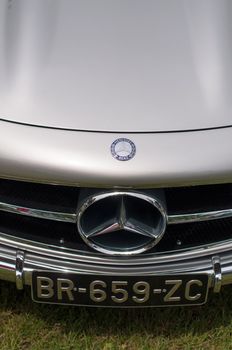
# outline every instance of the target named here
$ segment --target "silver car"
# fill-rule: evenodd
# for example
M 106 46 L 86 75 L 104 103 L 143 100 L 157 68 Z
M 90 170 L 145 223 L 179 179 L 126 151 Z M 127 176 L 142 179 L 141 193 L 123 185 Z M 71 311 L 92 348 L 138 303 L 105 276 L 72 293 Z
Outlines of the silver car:
M 113 307 L 136 307 L 204 304 L 209 290 L 220 292 L 221 286 L 232 283 L 232 49 L 232 0 L 4 0 L 0 0 L 0 262 L 0 279 L 14 282 L 19 290 L 31 285 L 32 299 L 38 302 Z

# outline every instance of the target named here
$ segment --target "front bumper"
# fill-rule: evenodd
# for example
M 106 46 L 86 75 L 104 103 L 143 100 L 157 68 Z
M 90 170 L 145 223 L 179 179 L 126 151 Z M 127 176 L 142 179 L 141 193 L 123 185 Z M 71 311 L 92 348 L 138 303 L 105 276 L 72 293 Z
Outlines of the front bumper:
M 229 241 L 208 247 L 204 247 L 189 251 L 181 251 L 175 254 L 173 252 L 160 255 L 154 254 L 142 255 L 130 258 L 121 258 L 104 256 L 97 254 L 80 252 L 61 249 L 59 250 L 55 247 L 48 247 L 41 244 L 35 245 L 27 241 L 10 238 L 3 234 L 0 238 L 0 279 L 16 283 L 17 289 L 23 289 L 24 285 L 31 285 L 32 281 L 32 270 L 53 271 L 67 273 L 96 274 L 94 275 L 122 275 L 126 276 L 168 274 L 180 274 L 203 273 L 209 274 L 210 278 L 209 286 L 216 292 L 220 292 L 221 286 L 232 283 L 232 241 Z

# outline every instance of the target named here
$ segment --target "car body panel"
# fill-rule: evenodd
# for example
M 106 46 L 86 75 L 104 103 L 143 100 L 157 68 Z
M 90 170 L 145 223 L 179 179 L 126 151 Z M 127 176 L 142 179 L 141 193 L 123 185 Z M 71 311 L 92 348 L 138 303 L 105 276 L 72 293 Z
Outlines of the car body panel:
M 0 153 L 1 177 L 19 179 L 37 182 L 43 182 L 70 185 L 97 187 L 159 187 L 191 185 L 197 184 L 231 182 L 232 174 L 232 159 L 231 155 L 232 143 L 232 128 L 186 132 L 162 133 L 141 133 L 127 134 L 72 131 L 48 128 L 28 126 L 10 122 L 0 121 Z M 122 162 L 114 158 L 111 153 L 111 144 L 115 139 L 126 136 L 136 144 L 136 153 L 133 159 Z
M 152 305 L 179 305 L 197 301 L 203 295 L 206 302 L 209 287 L 217 294 L 223 285 L 232 284 L 232 210 L 231 206 L 232 150 L 232 47 L 231 0 L 0 0 L 0 269 L 0 279 L 14 282 L 19 290 L 31 284 L 33 300 L 66 303 L 72 299 L 69 292 L 85 293 L 88 305 L 111 306 L 145 306 L 147 294 Z M 135 296 L 141 294 L 138 283 L 147 289 L 142 299 Z M 96 295 L 100 291 L 108 300 L 105 305 Z M 79 275 L 82 287 L 73 287 Z M 81 278 L 86 274 L 90 278 L 82 285 Z M 154 239 L 161 245 L 154 248 Z M 120 290 L 117 285 L 127 286 Z M 153 300 L 159 293 L 160 299 Z
M 196 0 L 192 1 L 180 0 L 165 1 L 161 0 L 97 0 L 58 0 L 54 1 L 40 0 L 27 0 L 13 1 L 1 0 L 0 5 L 0 118 L 23 123 L 67 129 L 122 132 L 142 132 L 188 130 L 227 126 L 232 124 L 232 43 L 231 39 L 232 27 L 231 21 L 232 3 L 228 0 Z

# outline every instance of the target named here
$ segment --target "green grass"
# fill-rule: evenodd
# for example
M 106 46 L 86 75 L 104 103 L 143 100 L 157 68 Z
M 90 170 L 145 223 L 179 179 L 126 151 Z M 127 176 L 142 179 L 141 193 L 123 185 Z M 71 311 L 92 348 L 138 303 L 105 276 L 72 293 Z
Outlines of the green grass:
M 219 295 L 210 294 L 208 304 L 202 307 L 146 309 L 127 310 L 123 309 L 105 309 L 58 306 L 36 304 L 31 301 L 29 288 L 19 293 L 12 284 L 0 282 L 0 350 L 27 349 L 40 350 L 49 349 L 101 349 L 105 350 L 118 349 L 167 349 L 171 350 L 188 349 L 232 349 L 232 287 L 228 286 Z

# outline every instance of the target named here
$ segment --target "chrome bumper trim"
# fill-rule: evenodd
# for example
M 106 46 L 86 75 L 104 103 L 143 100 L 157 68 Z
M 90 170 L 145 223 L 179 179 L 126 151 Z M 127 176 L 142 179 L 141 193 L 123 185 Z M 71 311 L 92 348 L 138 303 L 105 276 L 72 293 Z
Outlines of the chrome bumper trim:
M 212 243 L 211 245 L 173 251 L 162 253 L 152 253 L 144 255 L 142 254 L 132 257 L 118 257 L 107 255 L 103 255 L 99 253 L 69 249 L 67 248 L 49 245 L 12 236 L 0 232 L 0 248 L 1 245 L 18 250 L 29 252 L 38 255 L 43 255 L 47 258 L 57 258 L 63 260 L 71 260 L 77 262 L 82 261 L 82 263 L 106 266 L 111 265 L 122 266 L 126 264 L 128 266 L 148 265 L 168 263 L 180 263 L 189 259 L 202 258 L 209 256 L 219 255 L 230 250 L 232 255 L 232 239 L 217 243 Z M 0 251 L 0 260 L 1 258 L 1 249 Z
M 24 285 L 31 285 L 31 276 L 33 270 L 38 270 L 62 272 L 66 273 L 70 272 L 86 274 L 107 275 L 125 275 L 123 276 L 136 275 L 169 274 L 178 274 L 207 273 L 210 277 L 210 286 L 217 294 L 220 290 L 222 285 L 232 284 L 232 247 L 226 251 L 214 250 L 206 249 L 208 254 L 204 255 L 199 250 L 197 255 L 181 253 L 177 259 L 178 254 L 172 254 L 172 260 L 166 255 L 149 257 L 125 258 L 105 258 L 101 256 L 92 254 L 75 254 L 58 251 L 55 255 L 55 249 L 40 249 L 35 252 L 31 251 L 28 246 L 25 245 L 23 250 L 15 244 L 7 245 L 0 241 L 0 279 L 16 283 L 17 289 L 22 289 Z

